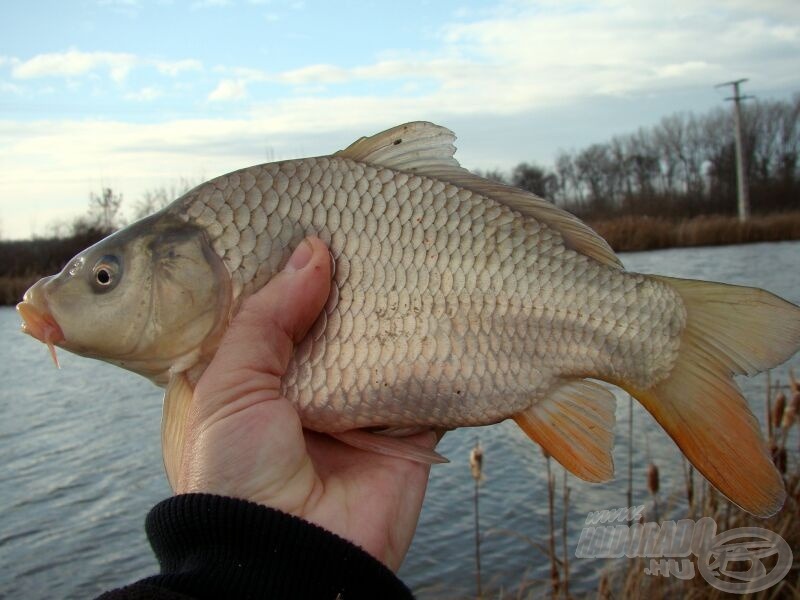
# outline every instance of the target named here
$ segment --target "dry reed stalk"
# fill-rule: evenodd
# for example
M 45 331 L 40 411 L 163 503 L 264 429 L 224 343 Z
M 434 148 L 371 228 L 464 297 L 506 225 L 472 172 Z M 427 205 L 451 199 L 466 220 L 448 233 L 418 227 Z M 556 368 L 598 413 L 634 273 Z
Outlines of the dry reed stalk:
M 563 501 L 562 524 L 562 541 L 563 561 L 562 565 L 563 569 L 564 593 L 564 599 L 569 600 L 570 596 L 569 591 L 569 556 L 567 546 L 567 521 L 569 505 L 569 488 L 567 485 L 567 472 L 565 468 L 563 471 L 563 486 L 562 491 Z
M 693 465 L 683 456 L 682 461 L 684 472 L 685 486 L 687 501 L 687 512 L 690 517 L 693 517 L 695 512 L 694 499 L 694 490 Z
M 481 572 L 480 541 L 479 500 L 479 489 L 482 478 L 483 460 L 483 450 L 478 439 L 476 439 L 476 444 L 471 450 L 469 459 L 472 476 L 474 480 L 474 514 L 475 518 L 474 522 L 476 573 L 476 588 L 478 600 L 483 597 L 482 591 Z
M 795 392 L 792 397 L 791 401 L 789 402 L 785 411 L 781 422 L 781 426 L 785 433 L 794 423 L 798 414 L 798 409 L 800 409 L 800 392 Z
M 766 392 L 766 420 L 768 432 L 768 438 L 770 441 L 773 437 L 772 418 L 771 397 L 772 388 L 771 383 L 771 372 L 769 369 L 766 373 L 766 383 L 767 387 Z
M 629 393 L 628 414 L 629 421 L 628 432 L 628 478 L 627 501 L 627 507 L 629 508 L 633 507 L 633 397 Z
M 785 476 L 787 499 L 783 509 L 767 520 L 751 516 L 720 495 L 703 480 L 698 492 L 698 498 L 693 498 L 694 507 L 704 516 L 712 517 L 719 525 L 720 532 L 741 527 L 765 528 L 781 536 L 793 551 L 795 564 L 800 564 L 800 462 L 794 460 L 786 466 L 787 470 Z M 653 598 L 659 600 L 670 598 L 684 598 L 692 600 L 719 599 L 732 597 L 710 586 L 699 574 L 689 580 L 648 576 L 642 571 L 648 560 L 638 558 L 627 561 L 623 572 L 602 573 L 597 598 Z M 772 441 L 777 454 L 786 453 L 785 442 L 786 431 L 797 425 L 800 430 L 800 393 L 796 401 L 793 394 L 800 392 L 793 374 L 790 374 L 792 396 L 785 409 L 780 421 L 780 429 Z M 766 590 L 742 597 L 764 599 L 792 598 L 800 600 L 800 573 L 794 567 L 783 581 Z M 657 489 L 654 481 L 648 481 L 648 488 Z M 772 386 L 769 382 L 769 389 L 773 393 L 777 386 Z
M 597 593 L 598 600 L 609 600 L 612 598 L 611 587 L 607 573 L 603 573 L 600 579 L 598 589 L 598 595 Z
M 543 448 L 543 453 L 546 459 L 548 487 L 549 532 L 549 545 L 548 549 L 551 563 L 550 576 L 553 595 L 553 598 L 557 598 L 559 593 L 560 579 L 555 550 L 555 527 L 554 504 L 555 480 L 551 468 L 551 457 Z

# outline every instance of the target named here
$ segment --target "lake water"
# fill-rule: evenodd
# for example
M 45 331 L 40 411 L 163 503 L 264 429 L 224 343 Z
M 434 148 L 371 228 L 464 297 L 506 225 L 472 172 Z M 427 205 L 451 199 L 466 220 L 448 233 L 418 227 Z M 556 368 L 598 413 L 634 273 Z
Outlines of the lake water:
M 12 308 L 0 308 L 0 504 L 0 597 L 21 598 L 87 597 L 156 572 L 157 565 L 144 536 L 143 519 L 150 507 L 169 494 L 160 458 L 160 391 L 144 379 L 111 366 L 60 352 L 62 370 L 53 369 L 44 346 L 19 333 L 19 318 Z M 421 598 L 474 597 L 473 486 L 468 463 L 469 450 L 478 437 L 484 448 L 485 480 L 480 490 L 483 582 L 494 590 L 515 588 L 524 580 L 547 580 L 549 565 L 545 552 L 548 528 L 546 469 L 542 454 L 511 421 L 490 427 L 460 430 L 446 435 L 438 449 L 453 462 L 434 466 L 417 534 L 400 575 Z M 800 242 L 790 242 L 622 254 L 628 270 L 760 286 L 800 305 Z M 588 591 L 596 588 L 598 561 L 574 559 L 574 552 L 588 511 L 626 506 L 628 397 L 619 392 L 615 450 L 616 478 L 605 484 L 586 484 L 569 475 L 570 503 L 567 519 L 567 548 L 571 556 L 571 589 Z M 659 464 L 662 498 L 683 488 L 683 469 L 680 452 L 647 412 L 636 403 L 633 414 L 634 444 L 634 504 L 648 503 L 645 470 L 650 459 Z M 765 376 L 738 380 L 756 413 L 763 422 Z M 800 354 L 772 374 L 785 382 L 790 364 L 800 373 Z M 563 470 L 556 466 L 554 470 L 560 490 Z

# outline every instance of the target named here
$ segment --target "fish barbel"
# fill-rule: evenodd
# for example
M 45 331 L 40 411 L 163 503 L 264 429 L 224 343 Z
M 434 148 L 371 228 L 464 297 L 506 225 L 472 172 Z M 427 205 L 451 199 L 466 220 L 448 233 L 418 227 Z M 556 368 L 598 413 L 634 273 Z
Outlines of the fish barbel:
M 196 382 L 213 357 L 223 332 L 243 301 L 278 273 L 302 238 L 315 234 L 329 245 L 335 267 L 330 297 L 316 324 L 296 349 L 283 382 L 283 393 L 296 406 L 305 427 L 332 435 L 355 446 L 432 462 L 437 457 L 413 449 L 401 436 L 421 429 L 484 425 L 511 418 L 565 468 L 585 480 L 602 481 L 613 477 L 614 395 L 596 379 L 624 388 L 647 408 L 702 474 L 725 495 L 751 513 L 768 516 L 781 508 L 785 495 L 782 479 L 771 461 L 757 423 L 731 376 L 754 373 L 784 363 L 800 346 L 800 308 L 764 290 L 626 272 L 605 241 L 574 216 L 525 191 L 482 179 L 461 168 L 454 157 L 453 132 L 430 123 L 415 121 L 360 140 L 334 155 L 262 164 L 217 177 L 193 189 L 162 210 L 114 234 L 79 254 L 58 274 L 35 283 L 19 306 L 28 333 L 50 344 L 124 367 L 166 386 L 162 438 L 166 469 L 171 482 L 178 466 L 184 418 Z

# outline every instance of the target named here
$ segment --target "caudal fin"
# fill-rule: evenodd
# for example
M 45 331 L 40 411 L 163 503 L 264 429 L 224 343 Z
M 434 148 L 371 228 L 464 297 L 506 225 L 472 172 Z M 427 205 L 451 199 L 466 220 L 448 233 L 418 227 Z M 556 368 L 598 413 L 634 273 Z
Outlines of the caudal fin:
M 639 389 L 617 382 L 641 402 L 664 428 L 694 465 L 709 481 L 732 501 L 750 513 L 764 517 L 772 515 L 782 507 L 786 495 L 783 482 L 770 457 L 757 421 L 733 379 L 734 374 L 753 374 L 778 365 L 790 358 L 800 346 L 800 308 L 774 295 L 759 289 L 697 281 L 657 277 L 677 290 L 684 301 L 687 312 L 687 325 L 682 335 L 678 359 L 668 378 L 649 389 Z

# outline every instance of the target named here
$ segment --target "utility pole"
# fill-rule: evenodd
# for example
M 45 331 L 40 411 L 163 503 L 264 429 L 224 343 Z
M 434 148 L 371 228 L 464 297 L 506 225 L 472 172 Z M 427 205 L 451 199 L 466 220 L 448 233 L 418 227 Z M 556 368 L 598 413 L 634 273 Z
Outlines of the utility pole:
M 749 80 L 745 78 L 719 84 L 714 87 L 732 86 L 734 91 L 734 96 L 725 99 L 734 101 L 735 150 L 736 154 L 737 186 L 738 196 L 738 214 L 740 223 L 746 221 L 750 215 L 750 208 L 748 188 L 744 160 L 741 120 L 740 101 L 746 99 L 754 97 L 752 96 L 742 96 L 739 92 L 739 85 Z

